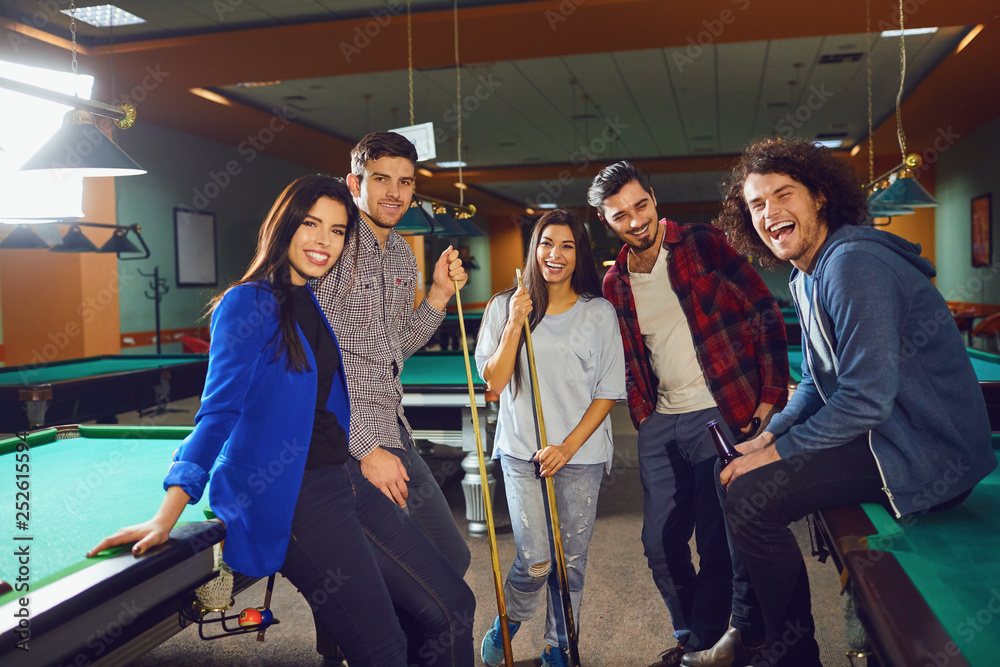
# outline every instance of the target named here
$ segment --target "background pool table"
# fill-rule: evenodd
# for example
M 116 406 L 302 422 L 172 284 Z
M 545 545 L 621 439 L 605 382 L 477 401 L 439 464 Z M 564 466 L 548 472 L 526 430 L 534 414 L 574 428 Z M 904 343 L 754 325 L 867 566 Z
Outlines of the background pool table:
M 977 350 L 966 348 L 967 355 L 971 361 L 985 399 L 990 420 L 995 430 L 1000 430 L 1000 355 L 993 354 Z M 803 359 L 802 347 L 797 345 L 789 345 L 788 349 L 790 373 L 793 382 L 801 382 L 802 374 L 801 368 Z
M 191 522 L 174 529 L 171 540 L 136 559 L 125 547 L 96 559 L 85 559 L 85 553 L 103 537 L 126 525 L 149 519 L 163 498 L 162 482 L 173 453 L 191 427 L 149 427 L 98 425 L 51 428 L 29 434 L 29 517 L 27 530 L 15 530 L 13 504 L 17 438 L 0 441 L 0 475 L 10 491 L 0 559 L 0 579 L 16 584 L 20 565 L 14 555 L 15 548 L 25 544 L 29 549 L 29 591 L 0 597 L 0 664 L 32 665 L 91 664 L 99 659 L 111 664 L 126 664 L 181 630 L 178 611 L 191 603 L 194 589 L 214 575 L 212 545 L 222 540 L 225 531 L 220 524 L 206 521 L 201 505 L 187 507 L 180 521 Z M 30 653 L 14 649 L 19 595 L 29 598 Z M 239 577 L 238 591 L 254 580 Z
M 203 389 L 208 363 L 207 355 L 184 354 L 180 355 L 108 355 L 30 365 L 15 366 L 0 368 L 0 433 L 15 433 L 31 428 L 96 420 L 114 420 L 115 415 L 155 407 L 164 408 L 168 401 L 199 395 Z

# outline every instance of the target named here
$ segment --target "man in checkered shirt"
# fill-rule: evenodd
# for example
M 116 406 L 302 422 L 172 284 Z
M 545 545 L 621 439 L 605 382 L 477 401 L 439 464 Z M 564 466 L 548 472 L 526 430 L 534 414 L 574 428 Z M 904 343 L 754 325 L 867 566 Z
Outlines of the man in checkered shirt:
M 784 323 L 777 303 L 749 262 L 730 247 L 722 230 L 706 225 L 680 225 L 668 219 L 657 220 L 656 201 L 646 174 L 626 160 L 601 170 L 587 194 L 603 223 L 626 244 L 604 278 L 603 294 L 617 309 L 626 359 L 628 404 L 638 436 L 640 478 L 644 490 L 642 539 L 651 574 L 670 612 L 677 645 L 664 652 L 655 666 L 727 667 L 746 664 L 762 638 L 763 622 L 743 597 L 750 581 L 741 569 L 734 573 L 717 486 L 716 452 L 706 424 L 714 420 L 731 435 L 747 430 L 752 418 L 760 418 L 764 425 L 787 400 L 788 364 Z M 700 565 L 696 575 L 688 543 L 695 533 Z
M 470 565 L 470 552 L 436 481 L 414 447 L 401 403 L 403 390 L 399 376 L 407 357 L 424 346 L 444 319 L 446 305 L 455 292 L 455 281 L 462 285 L 468 280 L 457 251 L 448 247 L 433 267 L 433 284 L 418 308 L 413 309 L 418 270 L 412 248 L 394 229 L 410 205 L 415 187 L 416 150 L 408 140 L 396 133 L 380 132 L 366 135 L 351 152 L 351 172 L 346 179 L 365 224 L 355 225 L 356 233 L 348 239 L 337 266 L 318 282 L 316 295 L 339 340 L 351 399 L 350 452 L 357 459 L 366 478 L 408 512 L 461 575 Z

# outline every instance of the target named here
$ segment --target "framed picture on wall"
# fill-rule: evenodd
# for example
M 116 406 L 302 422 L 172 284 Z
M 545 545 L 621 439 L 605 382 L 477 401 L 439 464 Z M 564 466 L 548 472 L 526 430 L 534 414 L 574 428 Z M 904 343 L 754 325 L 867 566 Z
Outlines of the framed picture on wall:
M 176 271 L 177 287 L 218 286 L 216 253 L 215 214 L 206 212 L 175 208 L 174 214 Z
M 991 194 L 986 194 L 972 199 L 971 206 L 972 252 L 972 266 L 977 267 L 992 265 L 992 247 Z

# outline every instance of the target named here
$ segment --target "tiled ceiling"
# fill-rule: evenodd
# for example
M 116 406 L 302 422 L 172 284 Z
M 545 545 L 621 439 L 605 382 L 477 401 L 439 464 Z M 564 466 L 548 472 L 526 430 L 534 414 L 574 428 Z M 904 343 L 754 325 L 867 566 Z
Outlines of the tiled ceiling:
M 592 54 L 462 65 L 462 99 L 458 99 L 455 69 L 417 70 L 414 74 L 415 122 L 433 121 L 438 132 L 438 160 L 457 159 L 458 117 L 462 115 L 462 158 L 471 169 L 538 164 L 567 164 L 561 188 L 537 182 L 479 183 L 479 187 L 536 209 L 530 202 L 549 199 L 543 194 L 558 189 L 557 205 L 581 205 L 587 187 L 575 175 L 592 162 L 608 163 L 623 158 L 653 158 L 736 154 L 754 137 L 778 134 L 841 140 L 848 149 L 867 136 L 867 82 L 865 57 L 894 66 L 873 68 L 873 120 L 876 127 L 893 114 L 899 79 L 899 39 L 872 37 L 871 49 L 864 34 L 714 45 L 693 60 L 680 48 Z M 228 98 L 265 109 L 289 105 L 304 123 L 352 142 L 374 128 L 393 128 L 409 125 L 407 70 L 359 74 L 287 81 L 259 87 L 226 86 L 215 89 Z M 944 28 L 935 33 L 907 37 L 907 93 L 955 47 L 965 31 L 961 28 Z M 661 202 L 718 200 L 717 174 L 667 178 L 658 196 Z
M 627 157 L 652 159 L 732 156 L 754 138 L 774 134 L 839 139 L 850 149 L 868 135 L 867 64 L 872 64 L 872 117 L 875 128 L 893 115 L 899 79 L 899 38 L 882 38 L 876 32 L 695 45 L 692 39 L 687 47 L 585 52 L 573 55 L 533 57 L 529 45 L 510 44 L 508 60 L 463 63 L 459 97 L 454 67 L 416 68 L 413 81 L 415 122 L 435 122 L 439 161 L 458 157 L 458 118 L 461 114 L 461 156 L 473 171 L 557 164 L 556 180 L 478 179 L 473 186 L 523 207 L 551 200 L 562 206 L 582 206 L 591 166 Z M 405 15 L 406 0 L 119 0 L 116 5 L 146 19 L 147 23 L 108 30 L 80 24 L 77 33 L 81 45 L 94 47 L 279 26 Z M 295 122 L 351 143 L 370 131 L 409 125 L 408 72 L 404 68 L 370 73 L 345 73 L 309 78 L 283 77 L 280 82 L 257 87 L 238 86 L 240 79 L 206 86 L 234 102 L 266 110 L 288 106 L 295 111 Z M 953 51 L 970 26 L 942 27 L 935 33 L 907 37 L 906 96 Z M 721 174 L 717 168 L 691 173 L 654 174 L 654 185 L 660 202 L 706 202 L 718 200 Z M 67 40 L 69 36 L 69 16 L 44 11 L 38 0 L 2 0 L 0 16 Z M 452 10 L 453 0 L 411 0 L 414 14 Z M 522 4 L 527 1 L 459 0 L 460 10 Z M 461 40 L 489 39 L 488 35 L 461 34 Z M 338 58 L 337 45 L 330 43 L 331 59 Z M 292 47 L 262 43 L 260 49 Z M 88 0 L 76 6 L 103 4 Z

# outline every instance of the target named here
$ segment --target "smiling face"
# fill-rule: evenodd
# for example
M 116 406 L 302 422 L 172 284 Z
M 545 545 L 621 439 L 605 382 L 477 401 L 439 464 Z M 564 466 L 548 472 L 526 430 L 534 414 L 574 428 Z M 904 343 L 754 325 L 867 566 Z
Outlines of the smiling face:
M 322 277 L 336 262 L 343 249 L 348 222 L 347 210 L 342 203 L 329 197 L 319 197 L 293 235 L 287 253 L 290 266 L 291 280 L 292 284 L 302 286 L 309 279 Z
M 633 251 L 637 253 L 649 249 L 656 242 L 660 227 L 658 223 L 655 198 L 651 192 L 647 193 L 637 181 L 633 180 L 626 184 L 616 193 L 603 201 L 602 218 L 619 239 L 630 246 Z
M 553 284 L 564 283 L 572 279 L 576 266 L 576 246 L 571 228 L 567 225 L 552 224 L 547 226 L 542 230 L 536 251 L 536 256 L 539 270 L 546 283 Z
M 778 173 L 759 174 L 751 173 L 746 180 L 742 191 L 749 210 L 754 228 L 764 243 L 778 259 L 790 261 L 799 270 L 811 273 L 816 257 L 826 238 L 828 229 L 826 222 L 820 215 L 825 200 L 821 195 L 814 197 L 806 186 L 787 175 Z
M 353 174 L 348 175 L 347 182 L 356 203 L 366 221 L 379 238 L 387 238 L 389 231 L 396 226 L 410 205 L 415 187 L 415 165 L 406 157 L 386 157 L 366 162 L 362 180 Z

